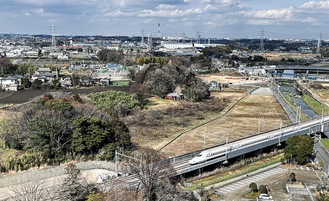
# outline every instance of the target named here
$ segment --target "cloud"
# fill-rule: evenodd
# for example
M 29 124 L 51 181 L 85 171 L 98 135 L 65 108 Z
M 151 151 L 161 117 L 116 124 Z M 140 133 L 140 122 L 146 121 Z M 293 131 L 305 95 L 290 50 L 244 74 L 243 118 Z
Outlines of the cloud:
M 329 9 L 329 1 L 318 1 L 320 2 L 314 1 L 309 1 L 311 2 L 307 2 L 301 5 L 300 8 L 307 9 Z
M 292 19 L 294 15 L 293 10 L 292 8 L 289 8 L 285 9 L 279 9 L 269 10 L 251 11 L 242 11 L 241 14 L 245 15 L 245 16 L 253 18 L 266 19 L 278 19 L 283 20 Z
M 157 10 L 143 10 L 139 12 L 138 17 L 184 17 L 190 15 L 196 14 L 200 14 L 203 12 L 202 10 L 198 8 L 194 9 L 190 8 L 192 9 L 183 10 L 179 9 L 169 10 L 170 9 Z

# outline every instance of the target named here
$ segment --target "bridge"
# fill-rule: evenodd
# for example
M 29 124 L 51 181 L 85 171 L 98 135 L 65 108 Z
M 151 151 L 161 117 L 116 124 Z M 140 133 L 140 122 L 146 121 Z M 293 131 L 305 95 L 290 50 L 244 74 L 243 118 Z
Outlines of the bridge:
M 304 73 L 308 72 L 310 74 L 328 74 L 329 72 L 329 67 L 319 66 L 303 66 L 295 65 L 291 66 L 287 65 L 288 66 L 284 66 L 266 67 L 265 69 L 270 71 L 271 70 L 275 70 L 282 73 L 285 70 L 292 70 L 296 72 L 297 73 Z
M 198 170 L 213 164 L 224 163 L 229 159 L 241 156 L 265 148 L 279 145 L 290 137 L 302 135 L 308 135 L 317 133 L 322 132 L 329 132 L 329 114 L 328 116 L 324 116 L 318 119 L 311 120 L 289 126 L 282 128 L 266 132 L 225 144 L 210 148 L 207 150 L 225 149 L 225 156 L 221 155 L 220 157 L 206 161 L 202 163 L 191 165 L 187 162 L 202 151 L 199 151 L 192 153 L 176 157 L 170 159 L 171 163 L 176 171 L 177 175 L 179 175 Z

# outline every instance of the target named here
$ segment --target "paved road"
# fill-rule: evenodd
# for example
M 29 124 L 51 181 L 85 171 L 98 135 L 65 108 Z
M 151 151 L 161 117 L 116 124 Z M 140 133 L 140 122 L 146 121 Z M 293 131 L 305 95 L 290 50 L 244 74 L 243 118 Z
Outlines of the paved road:
M 253 182 L 257 182 L 267 178 L 267 177 L 275 175 L 284 175 L 286 174 L 288 170 L 280 167 L 276 167 L 276 168 L 271 169 L 252 176 L 247 176 L 243 179 L 241 180 L 222 187 L 218 188 L 217 187 L 218 191 L 224 194 L 230 193 L 230 192 L 242 189 L 244 190 L 249 188 L 249 184 Z

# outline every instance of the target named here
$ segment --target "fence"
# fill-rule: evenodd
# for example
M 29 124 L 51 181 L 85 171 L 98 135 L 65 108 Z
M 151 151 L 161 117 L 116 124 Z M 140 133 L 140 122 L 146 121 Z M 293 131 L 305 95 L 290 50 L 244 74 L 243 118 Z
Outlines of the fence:
M 296 112 L 288 102 L 280 91 L 279 88 L 280 86 L 275 84 L 272 82 L 271 81 L 270 88 L 272 90 L 273 94 L 284 110 L 288 116 L 290 120 L 292 123 L 296 123 L 297 121 L 297 114 Z

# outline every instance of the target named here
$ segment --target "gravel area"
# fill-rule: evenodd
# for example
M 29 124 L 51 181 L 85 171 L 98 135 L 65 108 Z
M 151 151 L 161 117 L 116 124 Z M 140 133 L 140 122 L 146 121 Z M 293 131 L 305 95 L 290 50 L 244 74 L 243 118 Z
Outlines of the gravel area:
M 273 95 L 272 90 L 271 92 L 270 88 L 266 87 L 261 87 L 255 90 L 250 94 L 255 95 L 266 95 L 264 96 L 269 95 Z

